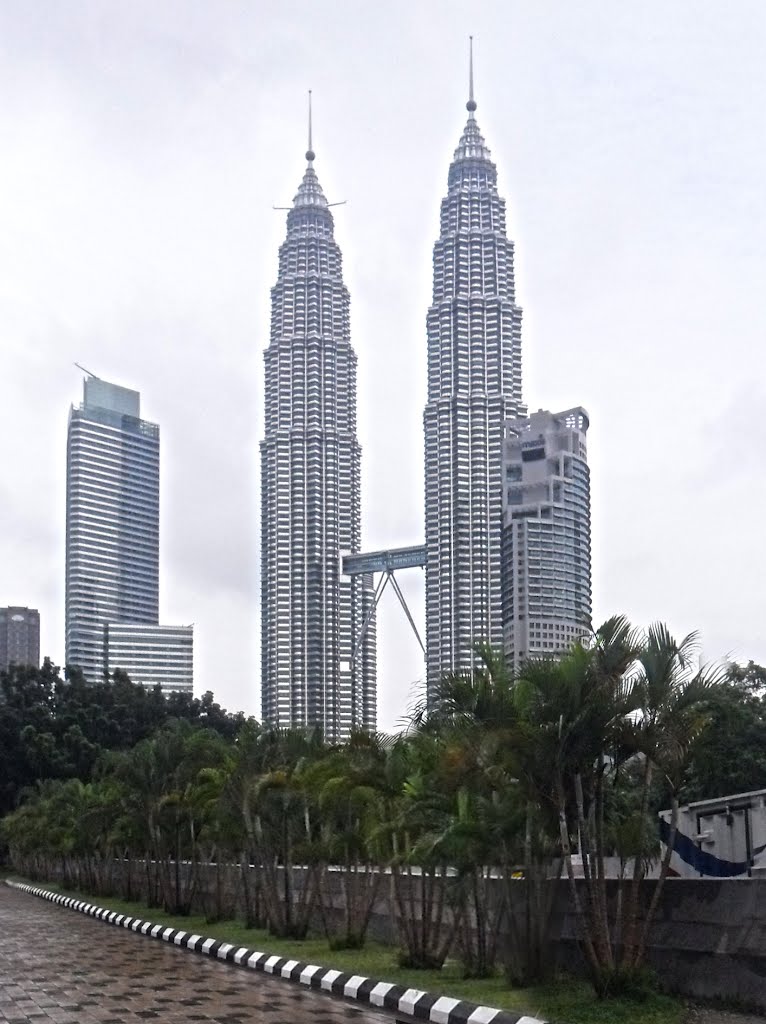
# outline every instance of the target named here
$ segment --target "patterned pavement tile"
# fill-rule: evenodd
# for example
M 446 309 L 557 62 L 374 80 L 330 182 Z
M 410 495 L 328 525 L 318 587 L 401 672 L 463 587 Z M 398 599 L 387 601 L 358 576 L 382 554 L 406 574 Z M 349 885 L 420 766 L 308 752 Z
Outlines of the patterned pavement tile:
M 173 945 L 152 942 L 118 928 L 106 928 L 100 922 L 0 885 L 0 1024 L 130 1024 L 158 1020 L 165 1024 L 189 1024 L 192 1020 L 212 1024 L 351 1024 L 392 1024 L 392 1015 L 354 1006 L 325 993 L 298 988 L 288 982 L 247 971 L 217 960 L 195 956 Z

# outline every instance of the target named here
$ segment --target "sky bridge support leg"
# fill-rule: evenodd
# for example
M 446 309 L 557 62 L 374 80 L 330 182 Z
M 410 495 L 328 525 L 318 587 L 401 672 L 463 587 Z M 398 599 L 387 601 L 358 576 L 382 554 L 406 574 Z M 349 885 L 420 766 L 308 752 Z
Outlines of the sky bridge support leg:
M 425 656 L 425 648 L 413 618 L 411 614 L 403 594 L 397 582 L 393 570 L 390 574 L 392 586 L 406 615 L 424 656 Z
M 353 649 L 352 658 L 352 665 L 355 663 L 371 621 L 384 591 L 390 581 L 396 595 L 401 605 L 421 649 L 425 656 L 425 648 L 403 594 L 395 577 L 395 571 L 387 568 L 382 574 L 375 590 L 373 603 L 365 619 Z
M 385 573 L 379 580 L 375 590 L 373 603 L 365 619 L 353 649 L 351 665 L 355 663 L 363 641 L 370 623 L 375 612 L 383 592 L 388 582 L 388 573 Z

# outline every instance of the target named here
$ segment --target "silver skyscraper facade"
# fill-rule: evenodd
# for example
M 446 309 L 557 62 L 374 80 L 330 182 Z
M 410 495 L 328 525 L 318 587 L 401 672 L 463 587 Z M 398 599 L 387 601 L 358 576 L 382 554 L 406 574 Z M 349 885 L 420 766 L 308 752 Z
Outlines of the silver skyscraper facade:
M 104 625 L 109 622 L 152 624 L 158 623 L 159 579 L 159 469 L 160 447 L 159 427 L 140 418 L 140 393 L 91 377 L 85 379 L 83 403 L 70 411 L 67 450 L 65 625 L 67 665 L 80 667 L 89 683 L 103 680 L 105 664 Z
M 350 341 L 349 294 L 343 282 L 341 253 L 334 237 L 334 220 L 314 169 L 314 154 L 309 143 L 306 171 L 287 217 L 287 236 L 279 251 L 278 277 L 271 296 L 271 339 L 265 354 L 265 434 L 261 443 L 262 535 L 261 570 L 262 602 L 262 712 L 265 720 L 279 726 L 320 726 L 329 740 L 344 739 L 354 727 L 374 730 L 376 723 L 375 623 L 358 646 L 356 642 L 372 600 L 371 578 L 341 576 L 341 555 L 359 551 L 361 537 L 360 450 L 356 430 L 356 356 Z
M 557 655 L 591 631 L 591 541 L 590 486 L 586 439 L 590 421 L 585 410 L 579 407 L 556 413 L 540 410 L 525 418 L 508 422 L 504 447 L 504 552 L 505 654 L 509 665 L 516 670 L 526 658 Z
M 521 398 L 521 311 L 515 300 L 513 243 L 507 238 L 505 202 L 498 193 L 496 168 L 476 120 L 472 68 L 467 121 L 449 170 L 447 195 L 441 203 L 440 234 L 433 255 L 433 300 L 427 316 L 428 386 L 424 417 L 425 485 L 427 680 L 430 693 L 444 672 L 471 667 L 474 643 L 486 641 L 499 648 L 504 640 L 501 560 L 503 511 L 502 450 L 505 421 L 525 414 Z

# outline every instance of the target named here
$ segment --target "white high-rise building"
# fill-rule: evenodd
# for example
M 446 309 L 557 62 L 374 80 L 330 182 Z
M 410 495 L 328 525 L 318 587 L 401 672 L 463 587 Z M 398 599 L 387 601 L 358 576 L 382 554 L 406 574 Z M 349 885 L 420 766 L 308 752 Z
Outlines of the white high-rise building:
M 428 360 L 428 395 L 424 414 L 425 482 L 427 683 L 431 694 L 444 672 L 470 668 L 476 642 L 488 642 L 499 648 L 503 640 L 501 560 L 503 507 L 502 450 L 505 421 L 525 413 L 521 398 L 521 311 L 515 300 L 513 242 L 507 237 L 505 202 L 498 193 L 496 168 L 476 120 L 472 68 L 467 120 L 449 171 L 447 195 L 441 203 L 440 234 L 433 255 L 433 301 L 427 316 Z
M 159 626 L 159 502 L 160 434 L 158 425 L 140 419 L 140 393 L 90 376 L 85 379 L 83 403 L 70 411 L 67 451 L 65 638 L 67 666 L 79 668 L 89 683 L 97 683 L 120 667 L 135 681 L 150 685 L 160 682 L 165 690 L 192 690 L 192 627 Z
M 160 445 L 159 426 L 140 419 L 140 396 L 138 392 L 92 377 L 85 378 L 83 403 L 70 411 L 67 450 L 66 553 L 66 664 L 79 667 L 89 682 L 100 682 L 104 676 L 104 626 L 107 622 L 158 623 L 159 583 L 159 473 Z
M 541 410 L 525 418 L 508 421 L 503 449 L 503 500 L 504 512 L 503 567 L 505 619 L 504 651 L 510 667 L 517 668 L 525 658 L 556 655 L 591 631 L 591 542 L 590 493 L 586 438 L 589 422 L 586 411 L 579 407 L 556 413 Z
M 271 339 L 265 354 L 265 436 L 261 443 L 262 533 L 262 711 L 265 721 L 281 727 L 319 726 L 330 741 L 343 740 L 353 728 L 376 729 L 376 678 L 374 621 L 357 648 L 356 642 L 373 598 L 371 576 L 341 577 L 341 555 L 361 550 L 360 446 L 356 434 L 356 356 L 350 341 L 349 295 L 342 277 L 342 256 L 334 237 L 333 218 L 314 169 L 314 153 L 309 142 L 306 171 L 287 217 L 287 236 L 280 249 L 277 281 L 272 290 Z

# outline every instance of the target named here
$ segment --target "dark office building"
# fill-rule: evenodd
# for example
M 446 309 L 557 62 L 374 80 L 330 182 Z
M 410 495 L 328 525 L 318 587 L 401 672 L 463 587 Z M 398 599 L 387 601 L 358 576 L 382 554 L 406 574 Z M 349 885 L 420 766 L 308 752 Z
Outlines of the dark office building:
M 0 671 L 7 669 L 11 663 L 39 667 L 40 659 L 40 616 L 38 610 L 25 607 L 12 607 L 0 608 Z

